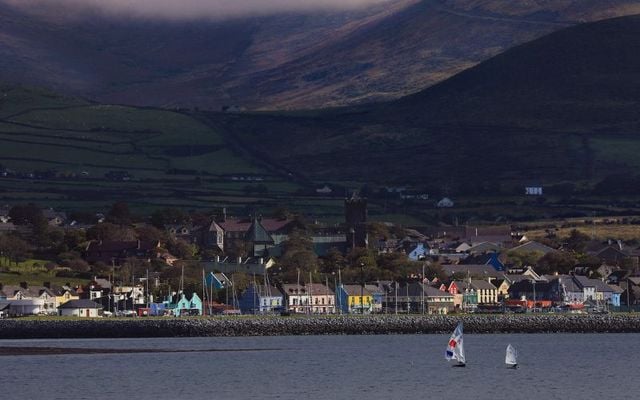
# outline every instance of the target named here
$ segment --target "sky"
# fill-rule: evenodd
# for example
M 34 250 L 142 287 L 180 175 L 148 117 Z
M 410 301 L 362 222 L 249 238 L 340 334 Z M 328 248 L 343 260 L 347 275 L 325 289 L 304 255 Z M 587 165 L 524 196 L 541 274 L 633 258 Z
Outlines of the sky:
M 25 10 L 41 14 L 54 13 L 58 14 L 62 13 L 81 14 L 88 11 L 102 13 L 116 17 L 132 17 L 173 20 L 204 19 L 221 19 L 231 17 L 237 17 L 263 15 L 284 12 L 303 12 L 325 10 L 345 10 L 394 0 L 0 0 L 0 1 Z

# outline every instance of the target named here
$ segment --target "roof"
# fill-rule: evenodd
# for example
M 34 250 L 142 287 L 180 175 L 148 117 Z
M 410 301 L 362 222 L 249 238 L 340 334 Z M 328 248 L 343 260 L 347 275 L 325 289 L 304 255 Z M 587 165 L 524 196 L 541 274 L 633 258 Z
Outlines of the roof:
M 258 218 L 254 217 L 252 222 L 245 235 L 245 240 L 255 243 L 269 243 L 273 244 L 274 240 L 269 234 L 263 226 Z
M 77 309 L 82 308 L 103 309 L 102 305 L 99 304 L 91 300 L 85 299 L 78 300 L 71 300 L 63 304 L 58 307 L 60 309 Z
M 473 244 L 467 251 L 471 253 L 482 253 L 492 251 L 496 251 L 500 250 L 501 246 L 493 242 L 485 241 L 482 242 L 474 243 Z
M 539 252 L 545 254 L 556 251 L 556 250 L 551 247 L 535 241 L 531 241 L 515 247 L 509 250 L 509 252 Z
M 248 218 L 243 219 L 229 218 L 224 221 L 217 224 L 226 232 L 247 232 L 253 221 Z M 267 232 L 275 232 L 282 229 L 294 220 L 287 219 L 263 218 L 260 223 Z
M 620 286 L 616 285 L 610 285 L 612 284 L 608 285 L 611 289 L 613 293 L 622 294 L 624 291 Z
M 467 275 L 474 277 L 502 277 L 502 272 L 498 271 L 491 265 L 483 265 L 471 264 L 467 265 L 451 264 L 443 264 L 441 267 L 445 273 L 449 276 L 456 274 L 462 274 Z
M 353 296 L 360 296 L 362 292 L 364 296 L 368 296 L 372 294 L 365 288 L 367 287 L 364 288 L 360 285 L 343 285 L 342 287 L 343 289 L 348 295 Z
M 584 276 L 574 276 L 574 278 L 577 282 L 579 286 L 584 287 L 594 287 L 597 292 L 610 292 L 612 291 L 611 287 L 604 282 L 598 279 L 591 279 Z
M 479 290 L 494 290 L 498 289 L 494 285 L 487 281 L 483 280 L 471 280 L 471 285 L 474 289 Z

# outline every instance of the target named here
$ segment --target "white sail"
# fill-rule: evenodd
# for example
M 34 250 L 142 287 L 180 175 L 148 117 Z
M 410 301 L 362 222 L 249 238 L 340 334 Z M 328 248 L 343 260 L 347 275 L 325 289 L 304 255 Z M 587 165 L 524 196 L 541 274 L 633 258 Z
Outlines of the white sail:
M 507 345 L 506 352 L 505 363 L 508 365 L 512 366 L 517 365 L 517 352 L 515 348 L 510 344 Z
M 463 332 L 463 326 L 461 321 L 452 334 L 449 340 L 445 356 L 447 360 L 456 360 L 461 364 L 465 364 L 466 362 L 464 351 Z

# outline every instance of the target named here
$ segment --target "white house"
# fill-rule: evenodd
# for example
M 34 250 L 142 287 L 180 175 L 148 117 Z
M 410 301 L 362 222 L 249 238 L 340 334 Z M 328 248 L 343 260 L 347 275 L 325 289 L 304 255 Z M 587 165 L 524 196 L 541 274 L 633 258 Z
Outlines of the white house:
M 63 304 L 58 307 L 59 315 L 62 316 L 89 317 L 99 317 L 103 307 L 97 303 L 93 301 L 85 299 L 78 300 L 72 300 Z

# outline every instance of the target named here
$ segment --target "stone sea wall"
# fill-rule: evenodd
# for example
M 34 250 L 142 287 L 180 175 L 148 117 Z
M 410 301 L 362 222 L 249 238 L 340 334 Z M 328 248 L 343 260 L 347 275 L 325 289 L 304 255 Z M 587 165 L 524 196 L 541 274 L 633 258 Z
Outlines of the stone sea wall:
M 539 333 L 562 332 L 571 333 L 640 332 L 640 315 L 630 314 L 610 315 L 519 315 L 393 316 L 386 315 L 364 316 L 296 317 L 237 317 L 180 319 L 176 318 L 86 319 L 22 319 L 0 320 L 0 339 L 37 338 L 108 338 L 227 336 L 317 335 L 404 334 L 450 333 L 458 322 L 463 320 L 465 333 Z

